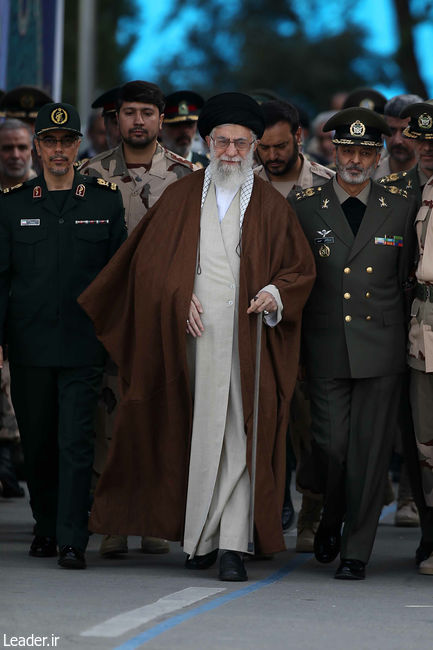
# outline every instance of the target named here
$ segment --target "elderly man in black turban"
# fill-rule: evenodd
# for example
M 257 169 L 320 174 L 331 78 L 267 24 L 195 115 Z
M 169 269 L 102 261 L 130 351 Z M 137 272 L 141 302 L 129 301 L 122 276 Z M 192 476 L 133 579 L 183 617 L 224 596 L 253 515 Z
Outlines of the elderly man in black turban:
M 211 165 L 172 184 L 133 232 L 120 253 L 79 300 L 94 322 L 98 335 L 118 366 L 123 395 L 107 465 L 98 485 L 90 525 L 93 531 L 154 536 L 183 541 L 188 569 L 206 569 L 214 564 L 221 549 L 219 576 L 221 580 L 247 580 L 242 554 L 248 551 L 252 422 L 257 314 L 262 314 L 266 325 L 262 353 L 254 522 L 257 549 L 267 554 L 285 549 L 280 517 L 284 490 L 285 434 L 298 361 L 301 312 L 314 280 L 312 254 L 288 202 L 268 184 L 252 174 L 253 152 L 265 126 L 261 108 L 250 96 L 228 92 L 211 98 L 203 107 L 197 127 L 210 148 Z

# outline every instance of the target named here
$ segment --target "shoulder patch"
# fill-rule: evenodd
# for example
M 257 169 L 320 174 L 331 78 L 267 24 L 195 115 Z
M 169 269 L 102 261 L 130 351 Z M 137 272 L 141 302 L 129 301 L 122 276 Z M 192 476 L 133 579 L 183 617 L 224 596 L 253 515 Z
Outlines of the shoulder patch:
M 112 182 L 106 181 L 105 179 L 98 177 L 100 178 L 96 178 L 96 183 L 101 186 L 106 187 L 111 190 L 115 192 L 118 188 L 116 184 Z
M 405 198 L 409 197 L 408 196 L 408 192 L 404 189 L 401 189 L 393 185 L 385 185 L 385 189 L 392 194 L 399 195 Z
M 3 194 L 7 194 L 16 190 L 20 188 L 24 187 L 24 183 L 20 183 L 16 185 L 2 190 Z
M 407 171 L 404 171 L 400 172 L 392 173 L 377 180 L 378 183 L 387 185 L 388 183 L 392 183 L 397 181 L 403 178 L 407 175 Z
M 297 201 L 309 198 L 322 191 L 322 186 L 314 186 L 316 187 L 312 187 L 308 188 L 303 191 L 297 192 L 295 193 L 295 197 Z

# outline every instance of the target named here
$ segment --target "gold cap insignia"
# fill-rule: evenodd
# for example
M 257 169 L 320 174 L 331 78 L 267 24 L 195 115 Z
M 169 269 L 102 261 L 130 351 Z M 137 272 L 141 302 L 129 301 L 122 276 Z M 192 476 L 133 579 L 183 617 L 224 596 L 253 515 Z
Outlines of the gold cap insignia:
M 50 117 L 52 122 L 57 125 L 61 125 L 67 122 L 69 116 L 65 109 L 59 107 L 55 109 L 52 112 Z
M 76 189 L 76 194 L 77 196 L 82 197 L 85 195 L 86 188 L 85 188 L 84 184 L 79 184 Z
M 24 108 L 29 109 L 33 108 L 35 103 L 34 98 L 32 95 L 26 94 L 20 98 L 20 105 Z
M 187 115 L 189 114 L 188 105 L 186 101 L 183 101 L 179 103 L 178 108 L 178 114 L 181 115 Z
M 418 124 L 420 128 L 427 129 L 431 129 L 433 122 L 432 117 L 427 113 L 422 113 L 418 118 Z
M 360 137 L 364 136 L 365 132 L 365 125 L 357 119 L 355 122 L 350 125 L 350 129 L 349 130 L 351 135 L 354 136 Z

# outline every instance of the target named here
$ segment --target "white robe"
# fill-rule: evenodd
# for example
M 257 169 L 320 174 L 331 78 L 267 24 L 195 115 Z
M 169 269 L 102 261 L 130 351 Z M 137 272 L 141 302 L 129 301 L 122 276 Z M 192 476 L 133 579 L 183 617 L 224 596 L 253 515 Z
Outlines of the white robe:
M 200 255 L 201 273 L 196 275 L 194 290 L 203 307 L 202 319 L 204 330 L 203 336 L 189 340 L 190 367 L 193 374 L 194 398 L 194 412 L 184 537 L 184 549 L 190 556 L 207 554 L 216 548 L 247 552 L 248 530 L 250 510 L 250 482 L 246 462 L 246 440 L 242 405 L 238 343 L 238 295 L 240 258 L 236 251 L 240 237 L 240 193 L 236 194 L 223 220 L 219 223 L 214 184 L 209 189 L 201 214 Z

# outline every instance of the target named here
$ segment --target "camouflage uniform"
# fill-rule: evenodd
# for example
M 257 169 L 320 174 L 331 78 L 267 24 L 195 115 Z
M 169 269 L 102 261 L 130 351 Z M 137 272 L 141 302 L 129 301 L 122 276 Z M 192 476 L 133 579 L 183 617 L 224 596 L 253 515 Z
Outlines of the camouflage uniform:
M 291 190 L 291 192 L 303 190 L 309 187 L 318 186 L 324 183 L 335 175 L 335 172 L 324 166 L 316 162 L 310 160 L 301 154 L 300 154 L 303 164 L 298 178 L 295 182 Z M 269 181 L 264 165 L 260 165 L 254 169 L 254 172 L 265 181 Z
M 130 233 L 150 207 L 154 205 L 168 185 L 197 169 L 193 164 L 181 157 L 169 151 L 158 143 L 153 157 L 151 167 L 142 174 L 144 167 L 128 169 L 124 158 L 122 144 L 115 148 L 102 153 L 85 162 L 80 169 L 80 173 L 87 175 L 103 178 L 108 181 L 116 183 L 121 192 L 125 211 L 125 219 Z
M 419 246 L 419 259 L 416 272 L 418 283 L 416 289 L 415 298 L 412 305 L 409 338 L 409 351 L 408 362 L 411 369 L 411 402 L 425 502 L 427 506 L 433 507 L 433 423 L 431 413 L 431 406 L 433 399 L 433 246 L 433 220 L 432 216 L 433 202 L 433 177 L 425 187 L 422 197 L 422 204 L 416 217 L 415 223 Z

